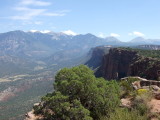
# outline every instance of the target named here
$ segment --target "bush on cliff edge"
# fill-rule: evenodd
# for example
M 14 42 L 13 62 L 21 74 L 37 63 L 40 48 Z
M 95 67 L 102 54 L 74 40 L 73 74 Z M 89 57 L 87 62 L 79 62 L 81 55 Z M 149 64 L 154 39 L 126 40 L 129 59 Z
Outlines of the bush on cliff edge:
M 55 119 L 68 120 L 84 120 L 99 119 L 103 116 L 108 116 L 110 112 L 112 112 L 118 107 L 120 102 L 119 95 L 119 86 L 117 82 L 115 81 L 107 81 L 102 78 L 96 78 L 94 75 L 93 71 L 91 70 L 87 67 L 83 65 L 79 65 L 81 66 L 70 68 L 65 68 L 59 71 L 56 76 L 54 86 L 55 90 L 54 92 L 43 97 L 41 103 L 42 103 L 35 112 L 38 111 L 37 113 L 42 115 L 47 119 L 51 120 Z

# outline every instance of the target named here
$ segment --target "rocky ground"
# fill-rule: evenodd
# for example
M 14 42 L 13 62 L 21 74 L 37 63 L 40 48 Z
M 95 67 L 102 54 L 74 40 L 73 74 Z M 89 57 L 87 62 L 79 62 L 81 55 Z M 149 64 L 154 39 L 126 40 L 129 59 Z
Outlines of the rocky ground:
M 150 80 L 148 80 L 143 78 L 137 77 L 133 77 L 138 79 L 139 80 L 132 83 L 132 85 L 133 89 L 138 91 L 139 89 L 148 90 L 146 91 L 151 92 L 151 96 L 150 98 L 145 100 L 146 102 L 147 100 L 146 105 L 148 106 L 149 110 L 149 115 L 148 115 L 151 119 L 152 120 L 159 120 L 158 116 L 160 116 L 160 81 Z M 133 97 L 129 96 L 129 97 L 122 98 L 121 101 L 121 107 L 132 108 L 133 102 Z M 122 80 L 126 80 L 129 78 L 125 77 L 127 78 L 123 78 Z
M 26 116 L 25 120 L 33 120 L 42 119 L 42 116 L 37 116 L 33 113 L 34 111 L 33 110 L 29 112 L 24 116 Z

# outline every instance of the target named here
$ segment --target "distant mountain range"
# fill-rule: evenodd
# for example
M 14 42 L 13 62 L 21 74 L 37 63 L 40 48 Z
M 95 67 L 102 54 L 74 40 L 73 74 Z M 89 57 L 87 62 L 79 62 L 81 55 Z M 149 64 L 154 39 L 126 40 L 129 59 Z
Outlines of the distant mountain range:
M 46 33 L 36 32 L 32 32 L 14 31 L 10 31 L 12 32 L 2 33 L 0 35 L 0 55 L 6 54 L 11 55 L 21 56 L 30 58 L 31 57 L 37 58 L 42 57 L 40 58 L 45 57 L 51 55 L 56 52 L 58 52 L 64 50 L 76 49 L 87 50 L 93 47 L 100 45 L 110 44 L 113 45 L 119 45 L 120 41 L 115 38 L 107 38 L 105 39 L 99 38 L 91 34 L 79 35 L 74 36 L 63 34 L 65 33 L 56 33 L 52 32 Z
M 128 44 L 135 45 L 142 45 L 149 44 L 156 45 L 160 45 L 160 39 L 145 39 L 141 37 L 136 37 L 138 38 L 135 38 L 127 43 L 130 43 Z
M 160 45 L 160 39 L 146 39 L 139 37 L 132 40 L 128 42 L 123 42 L 114 37 L 101 38 L 89 33 L 87 34 L 81 35 L 83 34 L 75 35 L 69 35 L 62 33 L 57 33 L 49 31 L 44 32 L 38 31 L 32 31 L 26 32 L 18 30 L 16 31 L 12 31 L 4 33 L 0 33 L 0 67 L 4 69 L 4 73 L 8 72 L 13 73 L 18 70 L 19 71 L 28 71 L 33 70 L 39 66 L 41 66 L 37 68 L 42 68 L 46 65 L 57 64 L 61 64 L 61 62 L 65 63 L 65 64 L 74 59 L 78 58 L 87 54 L 90 49 L 95 47 L 104 45 L 111 46 L 127 46 L 144 45 L 151 44 Z M 7 66 L 9 67 L 4 67 Z

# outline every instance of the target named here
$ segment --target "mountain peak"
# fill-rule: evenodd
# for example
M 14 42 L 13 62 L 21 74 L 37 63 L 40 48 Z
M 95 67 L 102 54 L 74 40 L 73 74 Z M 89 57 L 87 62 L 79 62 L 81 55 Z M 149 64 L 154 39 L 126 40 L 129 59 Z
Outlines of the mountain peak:
M 147 40 L 142 37 L 137 37 L 133 39 L 129 42 L 134 43 L 140 43 L 143 42 L 141 43 L 146 42 L 146 41 Z
M 88 36 L 95 37 L 96 37 L 96 36 L 90 33 L 88 33 L 84 35 Z
M 106 40 L 108 42 L 120 42 L 120 40 L 115 37 L 111 36 L 107 37 L 103 39 Z

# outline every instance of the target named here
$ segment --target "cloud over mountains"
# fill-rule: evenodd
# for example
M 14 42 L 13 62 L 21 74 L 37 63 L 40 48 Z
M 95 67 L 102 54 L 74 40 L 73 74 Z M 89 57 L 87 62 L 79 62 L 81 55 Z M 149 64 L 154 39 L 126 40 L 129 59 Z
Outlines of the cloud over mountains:
M 21 0 L 14 8 L 13 6 L 13 10 L 17 11 L 16 12 L 16 15 L 11 16 L 8 18 L 15 20 L 30 20 L 34 18 L 34 17 L 41 16 L 47 16 L 51 17 L 56 16 L 65 16 L 67 12 L 69 12 L 68 10 L 64 10 L 53 12 L 55 11 L 50 11 L 48 8 L 48 6 L 50 6 L 53 4 L 50 2 L 46 2 L 38 0 Z

